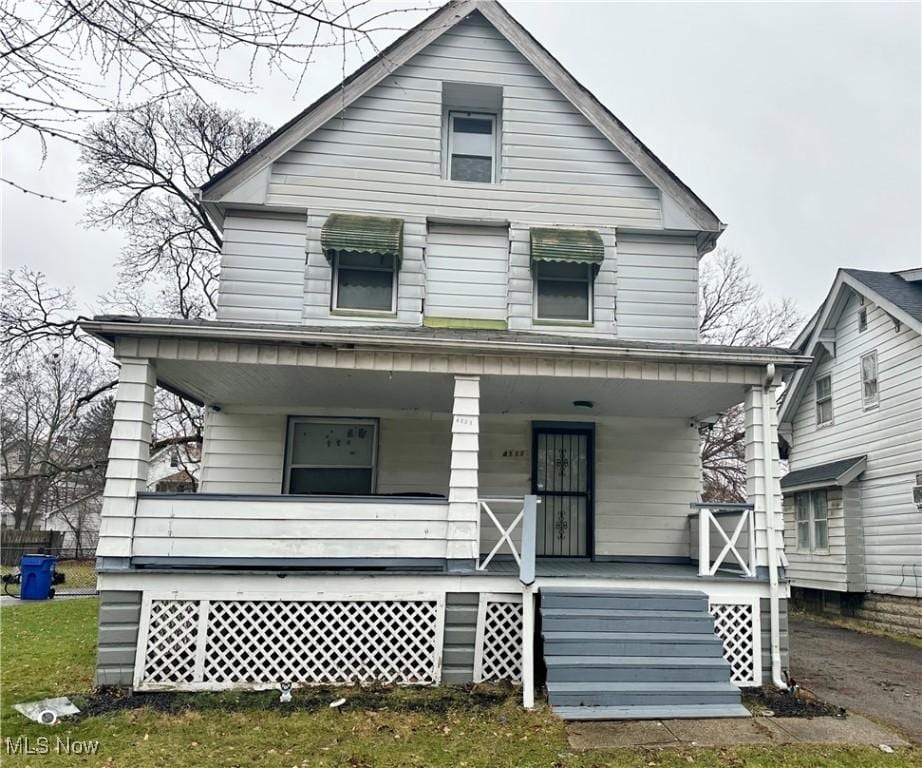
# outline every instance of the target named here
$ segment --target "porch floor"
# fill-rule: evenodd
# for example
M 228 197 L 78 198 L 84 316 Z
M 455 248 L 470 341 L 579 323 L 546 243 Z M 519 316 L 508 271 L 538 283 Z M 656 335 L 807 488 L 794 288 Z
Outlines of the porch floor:
M 669 581 L 680 580 L 722 581 L 740 581 L 742 577 L 737 572 L 730 570 L 721 571 L 713 576 L 699 577 L 697 566 L 694 562 L 680 563 L 663 563 L 616 561 L 594 561 L 587 558 L 540 558 L 536 559 L 535 573 L 538 578 L 573 577 L 584 578 L 601 578 L 648 581 L 657 580 Z M 487 567 L 487 574 L 504 575 L 518 575 L 519 567 L 511 557 L 501 559 L 497 557 Z

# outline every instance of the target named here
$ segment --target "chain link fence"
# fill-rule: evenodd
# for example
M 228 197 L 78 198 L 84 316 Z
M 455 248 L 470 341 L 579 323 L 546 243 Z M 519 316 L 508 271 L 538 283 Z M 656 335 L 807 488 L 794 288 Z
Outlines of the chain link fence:
M 48 554 L 56 557 L 54 594 L 62 596 L 92 595 L 96 593 L 95 548 L 84 547 L 67 549 L 62 547 L 46 546 L 32 546 L 25 549 L 20 542 L 9 546 L 5 542 L 0 547 L 0 574 L 5 576 L 19 572 L 19 561 L 23 554 Z M 8 594 L 19 595 L 19 584 L 4 584 Z

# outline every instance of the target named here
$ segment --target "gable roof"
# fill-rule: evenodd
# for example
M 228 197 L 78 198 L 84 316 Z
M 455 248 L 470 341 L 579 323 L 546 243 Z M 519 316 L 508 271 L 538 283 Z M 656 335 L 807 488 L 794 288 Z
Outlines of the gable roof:
M 892 273 L 851 269 L 845 269 L 844 272 L 858 281 L 877 295 L 879 305 L 889 302 L 907 313 L 922 324 L 922 281 L 914 281 L 908 280 L 899 273 Z
M 910 329 L 922 336 L 922 280 L 916 277 L 917 270 L 906 270 L 894 272 L 883 272 L 845 268 L 840 268 L 827 297 L 795 340 L 792 346 L 805 354 L 814 356 L 814 362 L 809 367 L 796 372 L 790 387 L 784 394 L 779 411 L 779 422 L 783 423 L 790 420 L 803 395 L 805 384 L 809 381 L 823 351 L 823 331 L 837 323 L 851 291 L 867 298 Z
M 496 0 L 452 0 L 418 24 L 324 95 L 273 133 L 251 151 L 207 181 L 198 192 L 204 199 L 215 203 L 230 190 L 257 174 L 380 82 L 441 35 L 475 12 L 479 12 L 593 125 L 655 185 L 675 200 L 703 231 L 714 232 L 710 246 L 725 228 L 717 215 L 609 110 L 583 86 Z

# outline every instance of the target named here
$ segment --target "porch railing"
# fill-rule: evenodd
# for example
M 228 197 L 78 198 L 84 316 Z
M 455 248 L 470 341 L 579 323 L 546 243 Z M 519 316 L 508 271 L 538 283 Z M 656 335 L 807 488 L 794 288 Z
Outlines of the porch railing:
M 694 524 L 697 520 L 697 555 L 699 576 L 713 576 L 728 560 L 731 554 L 743 576 L 754 577 L 756 570 L 756 549 L 753 505 L 738 503 L 693 503 L 689 505 L 693 510 L 689 515 L 689 541 L 691 545 Z M 724 528 L 723 520 L 729 521 L 731 528 Z M 715 555 L 712 546 L 721 547 Z M 718 535 L 712 539 L 712 531 Z M 689 555 L 695 557 L 694 550 Z
M 481 521 L 485 514 L 500 536 L 487 555 L 481 555 L 476 569 L 483 572 L 505 544 L 519 568 L 522 584 L 529 584 L 534 581 L 536 541 L 536 513 L 538 501 L 535 495 L 527 495 L 523 497 L 487 497 L 478 499 Z M 503 507 L 512 506 L 514 510 L 511 522 L 507 525 L 503 525 L 496 511 Z M 519 527 L 521 531 L 519 539 L 521 550 L 517 547 L 514 535 Z M 478 541 L 483 541 L 483 528 L 479 527 Z

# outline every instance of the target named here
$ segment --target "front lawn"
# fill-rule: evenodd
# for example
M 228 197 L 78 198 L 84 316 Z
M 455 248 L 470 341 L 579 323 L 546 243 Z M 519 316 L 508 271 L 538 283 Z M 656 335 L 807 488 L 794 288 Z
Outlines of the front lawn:
M 2 681 L 2 763 L 41 766 L 85 765 L 147 767 L 258 766 L 262 768 L 321 766 L 367 767 L 458 766 L 588 768 L 592 766 L 744 766 L 785 767 L 922 765 L 920 750 L 887 755 L 874 748 L 784 747 L 626 749 L 572 753 L 563 726 L 544 706 L 531 714 L 520 710 L 515 695 L 504 696 L 497 689 L 474 694 L 455 689 L 373 692 L 296 690 L 292 707 L 279 704 L 275 693 L 165 696 L 147 698 L 149 705 L 139 707 L 112 697 L 80 698 L 91 693 L 97 600 L 85 599 L 6 607 L 0 610 L 0 674 Z M 65 693 L 101 714 L 49 728 L 28 721 L 11 708 L 14 703 Z M 49 755 L 7 755 L 8 744 L 20 737 L 51 737 Z M 98 753 L 79 757 L 53 752 L 59 742 L 99 740 Z M 330 710 L 326 703 L 341 695 L 348 700 L 340 711 Z

